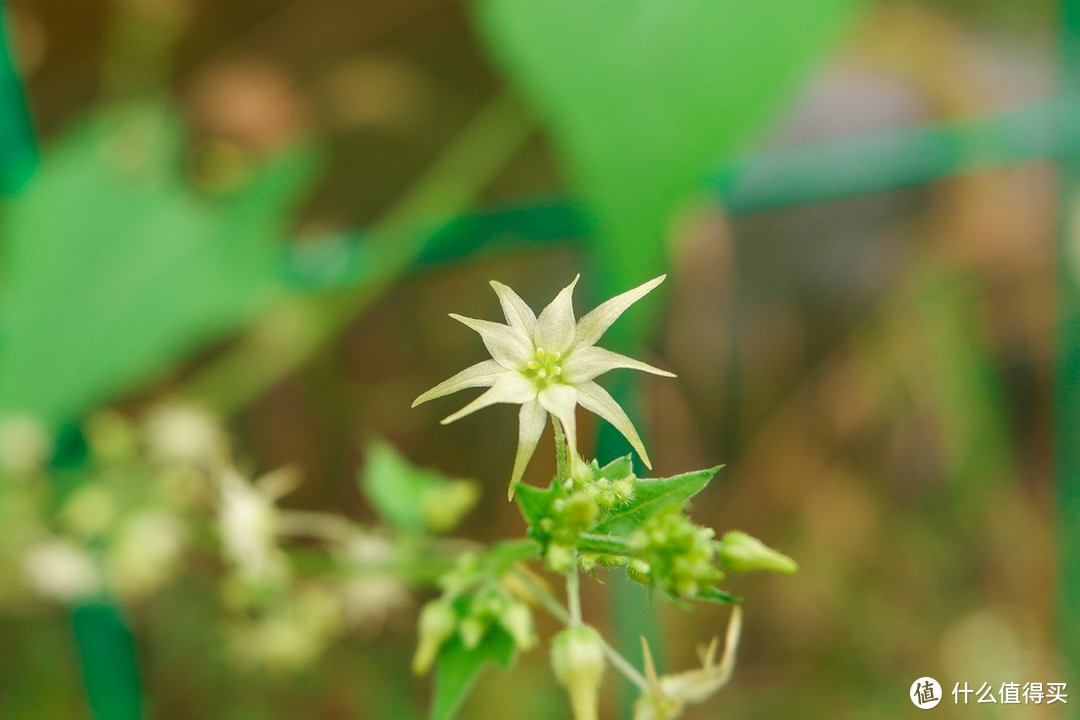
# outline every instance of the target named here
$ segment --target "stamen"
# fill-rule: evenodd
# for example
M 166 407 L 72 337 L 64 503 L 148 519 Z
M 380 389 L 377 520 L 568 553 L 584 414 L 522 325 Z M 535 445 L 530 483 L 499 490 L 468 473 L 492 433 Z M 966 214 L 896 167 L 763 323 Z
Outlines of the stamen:
M 547 374 L 546 370 L 542 369 L 540 369 L 537 373 L 537 378 L 542 379 L 546 378 Z

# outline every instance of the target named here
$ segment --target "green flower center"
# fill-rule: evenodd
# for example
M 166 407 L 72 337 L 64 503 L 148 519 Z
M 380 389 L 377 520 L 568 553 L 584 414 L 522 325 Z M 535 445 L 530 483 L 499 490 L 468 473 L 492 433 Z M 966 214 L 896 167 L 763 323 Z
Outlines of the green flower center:
M 528 361 L 522 371 L 523 375 L 537 386 L 541 390 L 554 383 L 559 383 L 563 382 L 562 376 L 563 370 L 561 362 L 563 358 L 561 352 L 547 352 L 543 347 L 536 347 L 534 358 Z

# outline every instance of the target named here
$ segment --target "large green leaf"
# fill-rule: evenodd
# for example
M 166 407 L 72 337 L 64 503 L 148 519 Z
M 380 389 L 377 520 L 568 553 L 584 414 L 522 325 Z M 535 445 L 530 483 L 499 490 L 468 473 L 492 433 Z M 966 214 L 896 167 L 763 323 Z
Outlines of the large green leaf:
M 658 274 L 665 265 L 662 239 L 672 210 L 698 183 L 705 170 L 750 138 L 799 78 L 836 37 L 858 0 L 481 0 L 476 5 L 479 24 L 498 61 L 550 124 L 567 170 L 598 220 L 603 292 L 620 290 Z
M 35 177 L 4 211 L 3 287 L 0 296 L 0 411 L 32 414 L 51 424 L 67 421 L 148 379 L 211 338 L 219 337 L 249 318 L 274 291 L 278 248 L 295 202 L 312 178 L 316 159 L 309 149 L 299 148 L 279 154 L 231 194 L 207 195 L 194 190 L 187 179 L 183 127 L 168 108 L 155 106 L 105 112 L 75 130 L 47 153 Z
M 681 505 L 702 490 L 723 465 L 712 468 L 666 478 L 646 479 L 639 479 L 636 484 L 633 498 L 629 502 L 613 511 L 609 517 L 594 529 L 594 534 L 627 535 L 640 525 L 647 518 L 672 505 Z
M 437 662 L 434 698 L 432 702 L 431 720 L 453 720 L 479 674 L 486 664 L 495 663 L 506 668 L 514 656 L 514 644 L 512 638 L 499 628 L 493 628 L 475 649 L 468 650 L 457 637 L 447 643 L 440 652 Z

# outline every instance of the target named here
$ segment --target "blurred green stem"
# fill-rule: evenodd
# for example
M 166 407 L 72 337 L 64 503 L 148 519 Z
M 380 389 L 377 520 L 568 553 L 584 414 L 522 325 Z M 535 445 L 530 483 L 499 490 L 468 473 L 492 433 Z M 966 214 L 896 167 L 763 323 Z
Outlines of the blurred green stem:
M 1061 159 L 1062 194 L 1061 199 L 1061 226 L 1058 247 L 1058 338 L 1055 410 L 1056 456 L 1058 481 L 1059 573 L 1059 647 L 1065 664 L 1063 680 L 1073 687 L 1080 682 L 1080 553 L 1076 552 L 1080 545 L 1080 152 L 1075 150 Z M 1080 97 L 1080 0 L 1063 0 L 1062 19 L 1060 91 L 1063 97 Z M 1080 704 L 1071 703 L 1061 717 L 1080 718 Z
M 0 1 L 0 193 L 9 194 L 18 191 L 30 177 L 36 167 L 38 154 L 23 90 L 10 50 L 6 6 Z
M 185 393 L 223 414 L 232 414 L 278 382 L 338 336 L 350 322 L 407 271 L 413 261 L 424 249 L 431 234 L 412 230 L 418 220 L 463 214 L 532 135 L 533 125 L 518 104 L 508 96 L 499 96 L 484 109 L 418 181 L 376 225 L 368 242 L 373 243 L 370 261 L 374 268 L 363 285 L 349 291 L 306 298 L 289 298 L 243 338 L 226 355 L 191 379 Z

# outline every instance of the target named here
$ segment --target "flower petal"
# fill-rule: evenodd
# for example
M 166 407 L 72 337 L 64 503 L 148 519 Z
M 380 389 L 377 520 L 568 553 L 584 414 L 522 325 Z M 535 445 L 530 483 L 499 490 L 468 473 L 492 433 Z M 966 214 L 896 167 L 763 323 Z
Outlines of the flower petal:
M 651 462 L 640 438 L 630 419 L 623 410 L 607 391 L 593 381 L 587 381 L 576 386 L 577 392 L 577 401 L 587 410 L 594 413 L 611 423 L 630 443 L 639 455 L 646 466 L 651 469 Z
M 551 385 L 539 393 L 537 397 L 542 406 L 559 420 L 563 428 L 571 458 L 576 457 L 572 454 L 577 452 L 576 441 L 576 421 L 575 410 L 578 399 L 578 394 L 574 387 L 566 385 Z
M 527 466 L 535 450 L 544 429 L 547 417 L 547 412 L 538 400 L 534 399 L 522 405 L 519 415 L 519 440 L 509 490 L 509 498 L 512 499 L 516 486 L 520 481 Z
M 667 276 L 662 275 L 606 301 L 585 315 L 577 324 L 575 340 L 575 345 L 593 345 L 603 334 L 621 315 L 626 309 L 661 283 Z
M 564 378 L 567 383 L 574 384 L 590 380 L 610 370 L 620 368 L 629 368 L 667 377 L 676 377 L 673 373 L 660 369 L 638 360 L 592 345 L 586 345 L 573 348 L 563 367 Z
M 533 348 L 532 343 L 527 335 L 519 329 L 498 323 L 470 318 L 451 313 L 450 317 L 466 325 L 480 334 L 485 345 L 494 360 L 504 367 L 511 370 L 518 370 L 533 357 Z
M 485 407 L 495 404 L 501 403 L 522 404 L 528 402 L 536 397 L 536 389 L 534 385 L 518 373 L 512 372 L 504 372 L 488 390 L 460 410 L 443 419 L 440 423 L 445 425 Z
M 451 394 L 463 389 L 475 387 L 491 387 L 502 373 L 514 372 L 505 368 L 494 360 L 486 360 L 465 369 L 420 395 L 412 404 L 412 408 L 429 400 Z
M 535 346 L 549 352 L 565 353 L 575 341 L 576 326 L 572 304 L 572 296 L 573 290 L 580 276 L 579 274 L 568 286 L 561 290 L 549 305 L 543 309 L 538 319 L 533 337 Z
M 496 281 L 490 281 L 490 284 L 497 294 L 508 324 L 512 327 L 519 329 L 530 337 L 534 331 L 537 320 L 536 315 L 526 303 L 509 287 Z

